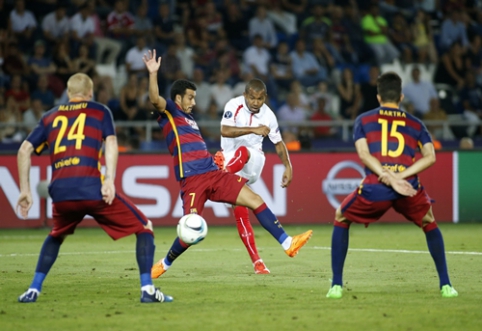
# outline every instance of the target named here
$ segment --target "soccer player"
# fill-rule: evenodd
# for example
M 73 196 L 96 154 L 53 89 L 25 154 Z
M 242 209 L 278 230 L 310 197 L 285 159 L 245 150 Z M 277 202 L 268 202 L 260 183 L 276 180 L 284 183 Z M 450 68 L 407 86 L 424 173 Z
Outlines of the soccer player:
M 263 139 L 267 136 L 275 146 L 276 151 L 285 167 L 281 187 L 287 187 L 292 179 L 292 168 L 287 149 L 281 137 L 277 120 L 275 114 L 265 103 L 267 95 L 265 83 L 258 79 L 252 79 L 247 84 L 243 95 L 232 99 L 225 105 L 223 117 L 221 121 L 221 146 L 222 150 L 217 152 L 214 158 L 215 162 L 219 168 L 238 175 L 249 180 L 246 184 L 253 184 L 260 178 L 265 162 L 265 158 L 262 148 Z M 233 206 L 238 232 L 251 258 L 256 274 L 270 274 L 269 270 L 259 255 L 256 246 L 252 226 L 249 219 L 249 211 L 247 207 L 241 206 Z M 226 165 L 224 160 L 229 160 Z
M 170 94 L 171 100 L 167 100 L 160 96 L 157 81 L 157 73 L 161 64 L 161 58 L 156 58 L 156 50 L 144 55 L 143 59 L 149 72 L 149 99 L 160 114 L 158 121 L 160 126 L 163 130 L 170 153 L 173 158 L 174 171 L 180 184 L 184 214 L 195 213 L 202 215 L 204 205 L 207 200 L 245 206 L 253 210 L 259 222 L 282 246 L 288 256 L 294 257 L 310 238 L 312 234 L 311 230 L 299 235 L 291 237 L 286 233 L 278 220 L 259 195 L 255 194 L 246 184 L 247 180 L 240 176 L 218 169 L 201 135 L 197 124 L 191 115 L 192 109 L 195 104 L 196 87 L 192 82 L 185 80 L 177 80 L 172 84 Z M 172 264 L 175 259 L 188 249 L 189 245 L 176 238 L 167 255 L 153 266 L 151 276 L 156 279 L 165 272 Z
M 419 181 L 418 174 L 433 165 L 435 161 L 434 147 L 430 135 L 422 121 L 398 108 L 403 98 L 401 91 L 402 80 L 396 73 L 388 72 L 378 77 L 378 100 L 381 106 L 357 117 L 354 128 L 354 139 L 357 152 L 365 166 L 366 175 L 359 188 L 346 197 L 336 212 L 332 241 L 331 255 L 333 276 L 332 285 L 326 296 L 330 298 L 341 298 L 343 290 L 342 274 L 349 243 L 349 227 L 352 222 L 367 225 L 378 220 L 388 210 L 392 208 L 424 231 L 430 253 L 434 261 L 439 278 L 442 297 L 455 297 L 459 294 L 450 283 L 445 256 L 443 237 L 432 214 L 431 199 Z M 422 157 L 414 162 L 417 148 L 421 151 Z
M 93 95 L 93 82 L 86 74 L 78 73 L 70 77 L 67 83 L 69 102 L 55 107 L 46 113 L 40 120 L 37 126 L 22 144 L 18 152 L 18 164 L 20 184 L 20 194 L 16 208 L 25 219 L 32 205 L 29 177 L 32 151 L 40 154 L 48 145 L 52 170 L 52 178 L 49 187 L 49 193 L 53 201 L 53 227 L 46 239 L 41 250 L 33 280 L 28 290 L 18 298 L 19 302 L 28 303 L 36 301 L 41 291 L 44 280 L 57 258 L 60 247 L 67 235 L 73 234 L 76 227 L 86 215 L 92 216 L 114 241 L 133 233 L 137 236 L 136 255 L 140 273 L 142 303 L 171 302 L 173 298 L 163 294 L 159 289 L 154 287 L 150 274 L 154 258 L 155 249 L 152 224 L 124 195 L 115 192 L 114 179 L 118 156 L 118 146 L 111 112 L 107 107 L 91 100 Z M 106 169 L 104 179 L 100 172 L 100 158 L 103 141 L 105 141 L 105 157 Z

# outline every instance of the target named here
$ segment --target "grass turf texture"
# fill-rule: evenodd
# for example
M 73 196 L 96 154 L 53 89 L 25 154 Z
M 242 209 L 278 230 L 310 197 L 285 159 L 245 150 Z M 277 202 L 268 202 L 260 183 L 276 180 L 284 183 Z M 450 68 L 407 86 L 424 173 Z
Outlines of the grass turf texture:
M 113 243 L 101 229 L 80 229 L 62 245 L 59 257 L 46 280 L 39 300 L 33 304 L 16 303 L 17 298 L 30 284 L 41 245 L 48 230 L 0 230 L 0 330 L 192 330 L 480 330 L 482 293 L 482 224 L 441 225 L 447 251 L 479 254 L 446 254 L 453 286 L 459 291 L 459 298 L 445 299 L 440 296 L 435 268 L 427 249 L 423 232 L 411 224 L 390 225 L 375 224 L 366 229 L 361 226 L 352 226 L 350 233 L 350 249 L 345 266 L 344 298 L 337 300 L 325 298 L 331 276 L 330 257 L 331 226 L 313 226 L 313 238 L 295 259 L 288 258 L 278 244 L 261 227 L 255 229 L 258 246 L 262 257 L 271 271 L 271 275 L 255 275 L 247 254 L 234 227 L 211 227 L 205 240 L 182 255 L 165 275 L 154 281 L 166 293 L 174 296 L 175 302 L 166 304 L 139 304 L 139 281 L 134 249 L 136 237 L 129 237 Z M 175 228 L 156 228 L 156 259 L 163 257 L 175 236 Z M 304 227 L 285 227 L 289 234 L 297 234 L 309 228 Z

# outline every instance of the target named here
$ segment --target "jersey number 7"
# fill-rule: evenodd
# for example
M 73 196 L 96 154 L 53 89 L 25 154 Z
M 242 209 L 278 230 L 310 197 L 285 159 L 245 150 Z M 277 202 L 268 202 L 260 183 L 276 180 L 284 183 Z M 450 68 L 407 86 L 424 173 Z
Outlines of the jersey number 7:
M 405 145 L 405 140 L 403 135 L 396 130 L 400 126 L 404 126 L 406 125 L 405 121 L 395 120 L 392 123 L 391 127 L 390 136 L 388 133 L 388 120 L 384 119 L 378 119 L 378 123 L 381 124 L 381 155 L 383 156 L 396 157 L 400 156 L 403 152 Z M 392 137 L 398 140 L 398 148 L 395 150 L 388 150 L 388 140 L 389 136 Z
M 67 140 L 75 140 L 75 149 L 80 150 L 82 146 L 82 141 L 85 139 L 84 130 L 86 118 L 86 114 L 81 112 L 72 125 L 67 135 Z M 60 123 L 60 128 L 55 142 L 54 151 L 54 155 L 66 151 L 66 146 L 61 144 L 66 132 L 68 125 L 68 117 L 61 115 L 55 118 L 51 127 L 56 128 Z

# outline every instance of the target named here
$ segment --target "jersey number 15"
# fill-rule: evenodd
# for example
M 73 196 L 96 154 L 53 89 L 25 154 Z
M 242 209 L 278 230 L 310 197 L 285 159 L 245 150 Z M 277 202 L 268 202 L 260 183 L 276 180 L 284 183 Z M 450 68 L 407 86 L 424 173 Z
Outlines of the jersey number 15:
M 72 125 L 67 135 L 67 140 L 75 140 L 75 150 L 81 150 L 83 140 L 85 139 L 84 130 L 86 118 L 86 114 L 81 112 Z M 54 149 L 54 155 L 66 151 L 66 146 L 61 144 L 66 132 L 68 125 L 68 117 L 61 115 L 55 118 L 52 125 L 53 128 L 60 126 L 59 132 L 56 139 Z
M 400 156 L 403 152 L 405 145 L 405 140 L 403 135 L 399 132 L 397 130 L 399 126 L 404 126 L 406 125 L 405 121 L 395 120 L 392 123 L 390 133 L 388 133 L 388 120 L 384 119 L 378 119 L 378 123 L 381 124 L 381 155 L 383 156 L 396 157 Z M 388 141 L 389 137 L 395 138 L 398 142 L 398 146 L 396 150 L 388 150 Z

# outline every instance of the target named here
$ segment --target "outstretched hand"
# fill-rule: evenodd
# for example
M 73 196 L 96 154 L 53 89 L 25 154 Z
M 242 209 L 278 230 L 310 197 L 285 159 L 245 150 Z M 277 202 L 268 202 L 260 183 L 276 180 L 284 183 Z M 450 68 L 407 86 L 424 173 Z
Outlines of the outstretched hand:
M 162 56 L 157 59 L 156 58 L 156 50 L 154 49 L 153 51 L 149 50 L 148 53 L 143 55 L 143 61 L 148 69 L 149 73 L 156 73 L 159 69 L 161 65 Z

